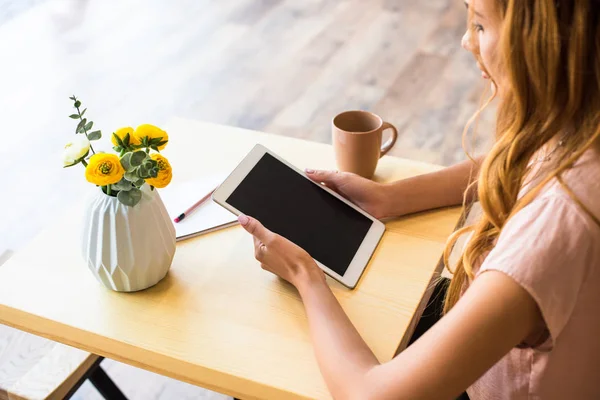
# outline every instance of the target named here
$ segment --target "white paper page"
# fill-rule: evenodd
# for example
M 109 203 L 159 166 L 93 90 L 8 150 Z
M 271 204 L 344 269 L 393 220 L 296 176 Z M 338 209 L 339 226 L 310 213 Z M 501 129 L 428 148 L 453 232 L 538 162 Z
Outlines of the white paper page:
M 201 179 L 172 184 L 161 190 L 160 195 L 172 220 L 175 218 L 219 185 L 228 175 L 224 174 L 205 177 Z M 233 214 L 222 207 L 215 203 L 209 198 L 193 212 L 178 223 L 174 223 L 176 230 L 176 234 L 177 238 L 197 233 L 225 224 L 236 222 L 238 218 Z

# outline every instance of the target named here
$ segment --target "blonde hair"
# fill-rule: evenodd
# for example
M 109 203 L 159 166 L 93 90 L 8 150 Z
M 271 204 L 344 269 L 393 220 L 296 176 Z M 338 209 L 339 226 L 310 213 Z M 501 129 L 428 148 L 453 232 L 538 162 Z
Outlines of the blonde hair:
M 447 267 L 450 253 L 459 237 L 468 232 L 473 232 L 453 271 L 453 278 L 448 289 L 444 311 L 449 311 L 458 301 L 467 282 L 474 278 L 474 267 L 493 247 L 507 221 L 532 200 L 546 184 L 555 178 L 565 186 L 560 174 L 572 167 L 582 154 L 599 142 L 600 132 L 600 0 L 496 0 L 498 17 L 503 21 L 499 44 L 499 61 L 503 71 L 503 94 L 497 115 L 496 142 L 482 163 L 477 181 L 478 198 L 484 214 L 474 225 L 460 229 L 450 238 L 444 253 L 444 261 Z M 552 139 L 561 137 L 561 147 L 555 163 L 524 196 L 519 197 L 532 157 Z M 600 223 L 581 202 L 575 199 L 596 221 Z M 565 187 L 572 198 L 574 193 Z

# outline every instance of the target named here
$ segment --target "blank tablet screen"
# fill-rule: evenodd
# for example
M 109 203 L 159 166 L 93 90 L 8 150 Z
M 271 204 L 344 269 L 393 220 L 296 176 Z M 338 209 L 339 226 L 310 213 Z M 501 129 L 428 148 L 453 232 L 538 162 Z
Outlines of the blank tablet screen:
M 240 211 L 261 221 L 265 227 L 287 238 L 304 249 L 315 259 L 341 276 L 343 276 L 372 225 L 372 221 L 362 214 L 308 180 L 286 165 L 267 153 L 259 161 L 228 198 L 226 202 Z

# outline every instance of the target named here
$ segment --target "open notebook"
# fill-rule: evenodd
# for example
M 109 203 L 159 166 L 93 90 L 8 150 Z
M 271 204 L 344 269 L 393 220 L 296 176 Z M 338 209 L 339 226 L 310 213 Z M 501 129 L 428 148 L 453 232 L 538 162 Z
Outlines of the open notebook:
M 209 198 L 200 206 L 182 221 L 178 223 L 174 223 L 176 230 L 176 236 L 178 241 L 193 237 L 237 224 L 237 217 L 233 214 L 215 203 Z M 172 220 L 219 185 L 226 178 L 227 174 L 217 175 L 209 176 L 196 180 L 177 183 L 173 183 L 160 191 L 161 197 Z

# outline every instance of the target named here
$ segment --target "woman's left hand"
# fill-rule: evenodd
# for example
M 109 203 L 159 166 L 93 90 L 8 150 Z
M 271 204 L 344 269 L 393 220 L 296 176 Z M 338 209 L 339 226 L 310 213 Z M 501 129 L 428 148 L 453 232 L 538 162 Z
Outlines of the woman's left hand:
M 281 236 L 272 232 L 263 226 L 258 220 L 241 214 L 238 219 L 243 228 L 254 237 L 255 258 L 260 262 L 262 268 L 277 275 L 295 286 L 299 289 L 302 285 L 325 280 L 324 273 L 316 264 L 310 255 L 304 250 L 292 242 Z

